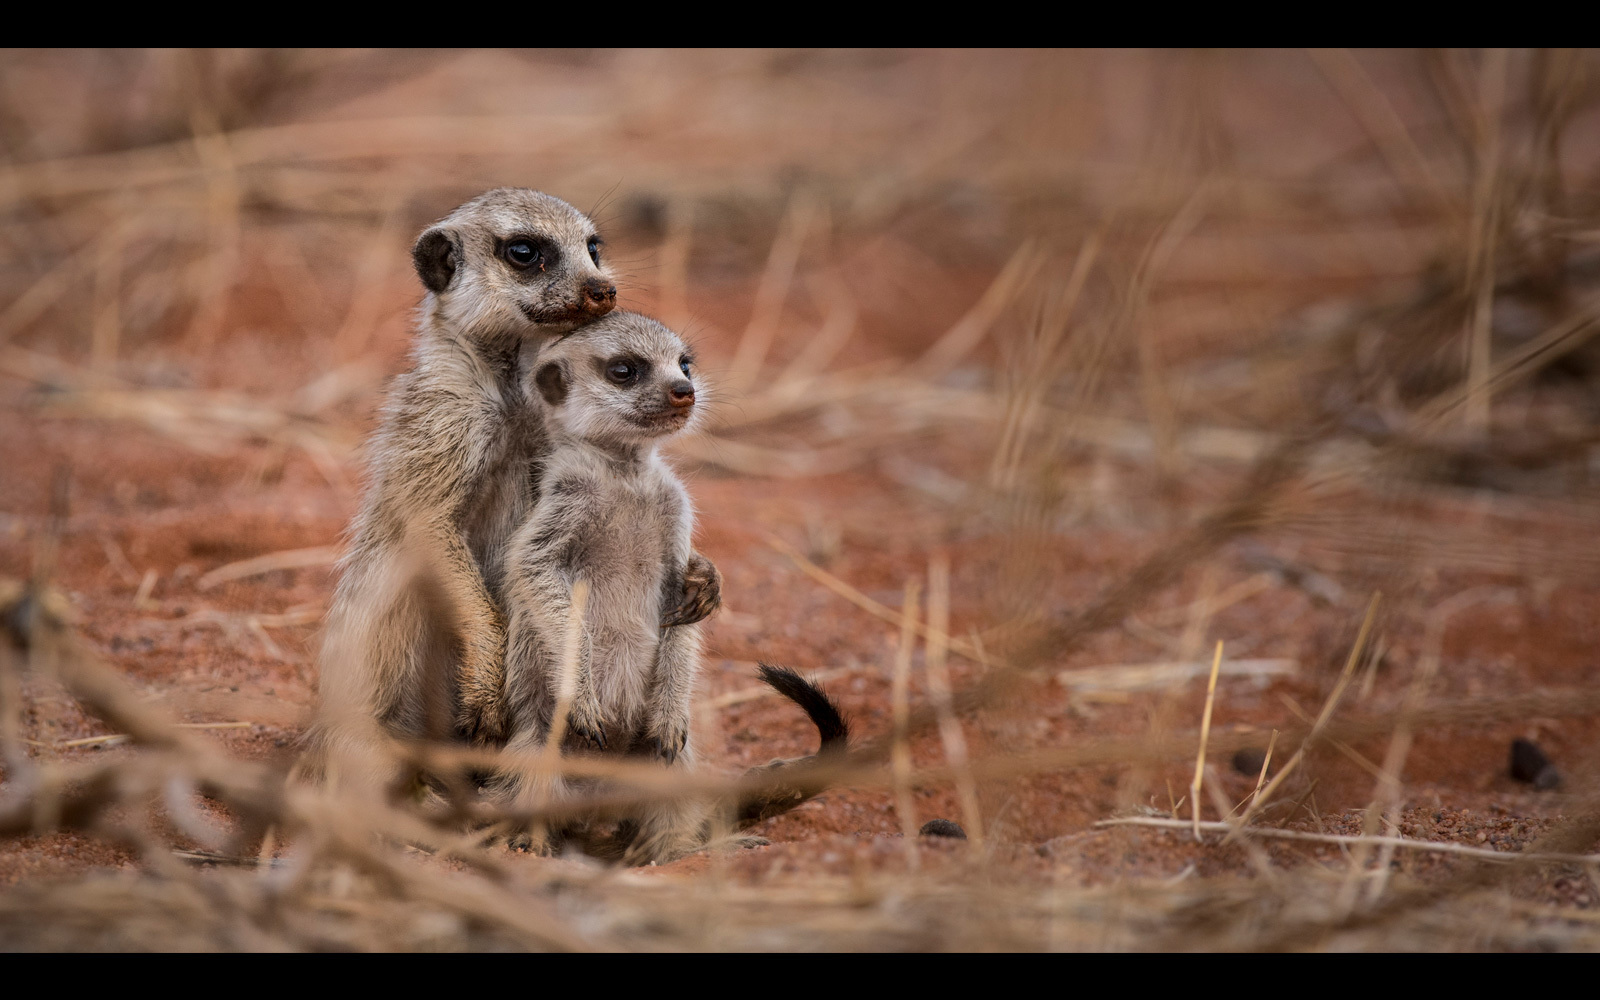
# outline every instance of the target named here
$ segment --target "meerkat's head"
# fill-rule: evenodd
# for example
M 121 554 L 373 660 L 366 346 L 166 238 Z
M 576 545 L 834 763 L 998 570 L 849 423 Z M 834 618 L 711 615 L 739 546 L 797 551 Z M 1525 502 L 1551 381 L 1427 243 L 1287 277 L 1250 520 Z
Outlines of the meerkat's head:
M 560 334 L 613 310 L 617 291 L 601 252 L 602 242 L 592 220 L 559 198 L 528 189 L 501 187 L 474 198 L 422 233 L 411 250 L 416 272 L 432 296 L 434 314 L 456 329 L 493 334 L 544 332 Z
M 547 424 L 553 432 L 608 446 L 637 446 L 677 433 L 692 425 L 705 405 L 703 390 L 698 399 L 693 353 L 677 334 L 653 319 L 632 312 L 614 312 L 543 348 L 532 368 L 532 389 L 544 402 Z

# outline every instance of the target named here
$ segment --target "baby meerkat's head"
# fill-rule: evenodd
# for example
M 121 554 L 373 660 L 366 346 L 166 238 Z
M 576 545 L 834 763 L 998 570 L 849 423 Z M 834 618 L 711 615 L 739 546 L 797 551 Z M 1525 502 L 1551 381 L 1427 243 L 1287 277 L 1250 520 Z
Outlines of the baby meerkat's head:
M 616 312 L 583 327 L 544 348 L 532 368 L 533 389 L 544 402 L 547 422 L 553 431 L 602 445 L 623 446 L 643 444 L 682 431 L 693 424 L 705 405 L 704 393 L 698 399 L 693 353 L 677 334 L 653 319 L 632 312 Z
M 493 334 L 541 332 L 559 334 L 613 310 L 617 291 L 601 252 L 602 243 L 594 223 L 571 205 L 550 195 L 520 187 L 493 189 L 466 203 L 422 233 L 411 250 L 417 274 L 432 295 L 436 314 L 455 329 Z

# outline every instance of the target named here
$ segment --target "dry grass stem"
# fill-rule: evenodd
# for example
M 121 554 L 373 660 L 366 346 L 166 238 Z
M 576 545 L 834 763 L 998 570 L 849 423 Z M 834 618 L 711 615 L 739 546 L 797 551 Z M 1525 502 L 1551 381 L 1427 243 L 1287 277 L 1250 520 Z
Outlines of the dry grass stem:
M 791 200 L 785 219 L 774 240 L 758 285 L 750 319 L 733 354 L 728 376 L 733 388 L 740 388 L 752 382 L 766 359 L 791 287 L 802 247 L 820 209 L 813 198 L 798 192 Z
M 1260 796 L 1268 772 L 1279 731 L 1275 728 L 1271 734 L 1256 784 L 1248 801 L 1247 813 L 1255 808 Z
M 582 655 L 585 609 L 590 590 L 589 580 L 579 579 L 573 585 L 559 668 L 556 702 L 545 744 L 545 756 L 553 761 L 558 757 L 561 744 L 565 736 L 570 710 L 578 689 L 580 661 Z
M 276 571 L 324 566 L 333 564 L 340 556 L 341 548 L 337 546 L 319 546 L 307 548 L 279 551 L 226 564 L 202 575 L 195 584 L 202 591 L 211 589 L 220 584 Z
M 805 557 L 801 552 L 777 536 L 769 535 L 766 539 L 769 545 L 790 559 L 803 572 L 833 592 L 878 618 L 902 628 L 911 628 L 915 634 L 926 642 L 939 642 L 945 650 L 955 652 L 976 663 L 985 664 L 985 658 L 969 644 L 939 631 L 931 622 L 926 627 L 914 621 L 908 625 L 903 615 L 874 600 Z
M 926 350 L 917 364 L 922 374 L 934 382 L 954 367 L 976 347 L 1004 310 L 1035 277 L 1045 262 L 1044 251 L 1034 241 L 1025 241 L 1020 245 L 971 309 Z
M 891 697 L 893 744 L 891 759 L 894 781 L 895 807 L 902 833 L 908 866 L 914 871 L 920 867 L 920 854 L 917 848 L 918 822 L 910 779 L 912 767 L 908 730 L 909 718 L 909 692 L 912 658 L 916 642 L 915 624 L 917 619 L 920 599 L 920 586 L 918 578 L 907 579 L 901 617 L 903 622 L 894 662 Z
M 925 651 L 925 666 L 930 697 L 938 716 L 938 726 L 948 763 L 955 776 L 964 822 L 975 851 L 981 855 L 984 842 L 984 829 L 976 785 L 970 766 L 967 743 L 959 721 L 952 710 L 951 687 L 946 661 L 949 631 L 949 562 L 941 555 L 937 555 L 929 562 L 928 629 Z M 909 631 L 912 627 L 909 623 L 903 629 Z
M 1201 831 L 1211 833 L 1238 834 L 1242 836 L 1333 844 L 1347 846 L 1363 844 L 1393 846 L 1397 848 L 1458 855 L 1504 862 L 1590 864 L 1600 862 L 1600 855 L 1501 851 L 1448 842 L 1436 842 L 1397 837 L 1367 837 L 1363 835 L 1336 835 L 1253 826 L 1245 828 L 1226 822 L 1205 821 L 1200 824 Z M 1190 821 L 1145 817 L 1121 817 L 1096 822 L 1095 827 L 1136 826 L 1180 830 L 1191 830 Z
M 1209 673 L 1215 664 L 1202 661 L 1107 665 L 1062 671 L 1056 675 L 1060 684 L 1076 691 L 1133 691 L 1168 689 Z M 1263 684 L 1273 678 L 1297 676 L 1300 666 L 1297 660 L 1278 658 L 1226 660 L 1220 666 L 1220 676 L 1250 678 Z
M 1207 741 L 1208 741 L 1217 680 L 1223 652 L 1223 643 L 1220 639 L 1217 644 L 1210 671 L 1200 731 L 1200 736 L 1196 759 L 1195 772 L 1190 788 L 1190 794 L 1194 836 L 1197 842 L 1200 838 L 1200 794 L 1203 782 Z

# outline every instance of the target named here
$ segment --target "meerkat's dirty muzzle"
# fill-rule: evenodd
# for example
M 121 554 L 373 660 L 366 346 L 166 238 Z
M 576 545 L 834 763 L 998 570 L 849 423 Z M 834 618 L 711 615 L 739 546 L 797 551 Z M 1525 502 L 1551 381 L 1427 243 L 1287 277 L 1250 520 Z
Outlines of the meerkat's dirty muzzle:
M 598 315 L 608 312 L 616 305 L 616 289 L 615 285 L 601 279 L 592 278 L 586 280 L 582 288 L 582 300 L 581 304 L 585 311 Z
M 667 395 L 671 406 L 678 408 L 689 408 L 695 401 L 695 391 L 693 385 L 686 380 L 680 380 L 669 387 Z

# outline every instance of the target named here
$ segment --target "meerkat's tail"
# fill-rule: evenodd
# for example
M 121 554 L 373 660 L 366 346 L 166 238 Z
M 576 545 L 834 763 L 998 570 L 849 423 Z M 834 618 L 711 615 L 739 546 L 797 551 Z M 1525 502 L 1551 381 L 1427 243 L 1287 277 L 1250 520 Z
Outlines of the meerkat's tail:
M 847 748 L 850 735 L 848 725 L 837 706 L 821 688 L 803 678 L 792 669 L 763 663 L 759 665 L 758 672 L 763 681 L 803 709 L 818 730 L 820 739 L 818 756 Z
M 737 826 L 741 829 L 789 811 L 823 791 L 827 786 L 825 776 L 818 773 L 818 765 L 847 751 L 850 737 L 849 726 L 836 704 L 818 685 L 803 678 L 791 668 L 760 664 L 758 673 L 764 682 L 804 710 L 819 732 L 820 744 L 817 753 L 803 758 L 779 759 L 751 769 L 746 775 L 770 774 L 780 771 L 791 771 L 793 778 L 743 796 L 737 804 Z

